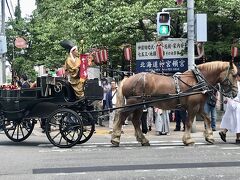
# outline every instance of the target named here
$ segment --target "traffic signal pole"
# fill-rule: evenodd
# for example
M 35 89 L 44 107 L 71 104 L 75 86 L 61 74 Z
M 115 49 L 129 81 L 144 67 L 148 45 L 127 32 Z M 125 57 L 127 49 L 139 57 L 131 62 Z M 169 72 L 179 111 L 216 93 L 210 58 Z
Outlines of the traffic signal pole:
M 2 84 L 6 82 L 6 73 L 5 58 L 5 54 L 1 54 L 0 57 L 0 84 Z M 3 35 L 5 35 L 5 0 L 1 0 L 1 30 L 0 34 Z
M 194 0 L 187 0 L 187 23 L 188 39 L 188 69 L 192 69 L 193 68 L 195 63 L 194 60 L 195 58 L 194 51 L 195 53 L 194 48 L 194 40 L 195 36 L 194 31 Z
M 195 62 L 194 58 L 195 60 L 194 41 L 195 36 L 194 27 L 195 20 L 194 13 L 194 0 L 187 0 L 187 22 L 188 40 L 188 68 L 189 70 L 194 68 Z M 196 117 L 195 117 L 193 122 L 191 132 L 194 133 L 196 132 Z

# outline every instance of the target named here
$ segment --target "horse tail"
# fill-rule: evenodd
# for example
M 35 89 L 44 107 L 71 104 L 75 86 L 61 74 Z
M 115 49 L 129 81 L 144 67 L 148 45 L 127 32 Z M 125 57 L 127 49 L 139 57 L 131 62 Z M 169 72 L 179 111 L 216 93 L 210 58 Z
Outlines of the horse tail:
M 119 83 L 117 92 L 116 97 L 116 107 L 121 107 L 125 105 L 125 99 L 123 94 L 122 89 L 124 82 L 129 78 L 125 78 Z

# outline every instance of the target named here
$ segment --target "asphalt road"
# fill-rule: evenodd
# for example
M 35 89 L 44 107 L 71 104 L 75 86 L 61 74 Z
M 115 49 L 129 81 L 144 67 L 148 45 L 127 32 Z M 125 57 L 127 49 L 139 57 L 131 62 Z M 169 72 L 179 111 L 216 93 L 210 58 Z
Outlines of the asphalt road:
M 181 141 L 182 132 L 171 132 L 171 136 L 156 136 L 154 132 L 147 134 L 147 138 L 150 139 L 151 147 L 143 147 L 134 139 L 132 130 L 129 126 L 125 128 L 125 132 L 122 136 L 120 147 L 116 148 L 111 146 L 110 141 L 110 136 L 107 132 L 107 128 L 103 128 L 97 127 L 97 132 L 87 143 L 68 149 L 60 149 L 51 145 L 45 135 L 40 132 L 40 129 L 36 128 L 33 133 L 26 141 L 19 143 L 12 143 L 4 134 L 0 134 L 0 180 L 17 179 L 29 180 L 36 179 L 53 179 L 64 180 L 69 179 L 106 180 L 147 180 L 151 179 L 162 180 L 177 180 L 184 179 L 191 180 L 216 179 L 233 180 L 240 179 L 240 146 L 234 143 L 235 138 L 233 134 L 229 134 L 227 143 L 222 142 L 218 135 L 218 131 L 214 132 L 216 143 L 212 145 L 207 144 L 202 136 L 202 132 L 193 133 L 192 135 L 196 142 L 195 146 L 188 147 L 183 145 Z

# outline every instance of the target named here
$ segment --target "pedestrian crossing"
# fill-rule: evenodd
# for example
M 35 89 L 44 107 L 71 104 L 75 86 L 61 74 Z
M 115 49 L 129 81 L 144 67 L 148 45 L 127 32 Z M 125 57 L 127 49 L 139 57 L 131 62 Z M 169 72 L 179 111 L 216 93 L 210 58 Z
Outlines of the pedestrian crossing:
M 113 148 L 111 143 L 87 143 L 79 145 L 77 145 L 71 148 L 66 149 L 62 149 L 57 147 L 55 147 L 51 144 L 39 144 L 38 147 L 43 148 L 38 151 L 42 153 L 51 152 L 57 152 L 86 151 L 93 151 L 97 149 L 100 150 L 104 150 L 108 149 L 110 150 L 117 149 L 132 150 L 142 148 L 162 149 L 166 149 L 193 148 L 199 148 L 204 149 L 202 148 L 208 149 L 217 148 L 223 150 L 235 150 L 240 149 L 240 146 L 239 146 L 235 144 L 226 144 L 228 143 L 222 144 L 223 143 L 211 145 L 207 144 L 209 143 L 202 142 L 198 142 L 194 144 L 196 145 L 190 146 L 186 146 L 181 142 L 183 141 L 177 141 L 173 140 L 175 141 L 150 141 L 150 146 L 148 147 L 142 147 L 140 143 L 136 142 L 137 141 L 122 142 L 118 148 Z

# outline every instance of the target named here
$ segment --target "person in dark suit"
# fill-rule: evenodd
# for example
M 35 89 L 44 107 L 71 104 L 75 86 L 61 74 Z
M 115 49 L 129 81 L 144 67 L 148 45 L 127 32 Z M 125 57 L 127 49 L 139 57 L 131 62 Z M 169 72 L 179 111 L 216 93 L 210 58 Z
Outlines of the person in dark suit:
M 185 123 L 187 119 L 187 111 L 182 109 L 178 109 L 176 110 L 175 111 L 175 115 L 176 125 L 176 129 L 175 127 L 174 131 L 180 131 L 181 129 L 181 121 L 183 125 L 183 132 L 185 129 Z
M 22 75 L 21 80 L 22 80 L 22 84 L 21 88 L 30 88 L 30 83 L 29 85 L 28 79 L 26 75 Z

